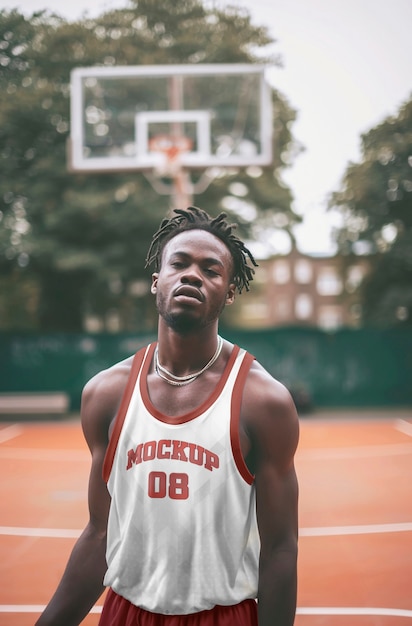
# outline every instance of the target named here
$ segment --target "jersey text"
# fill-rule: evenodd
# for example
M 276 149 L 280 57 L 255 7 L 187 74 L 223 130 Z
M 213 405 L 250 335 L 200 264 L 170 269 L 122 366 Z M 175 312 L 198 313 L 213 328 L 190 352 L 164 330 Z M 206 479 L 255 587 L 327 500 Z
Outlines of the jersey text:
M 129 470 L 133 465 L 137 465 L 155 459 L 169 459 L 192 463 L 203 467 L 211 472 L 219 467 L 219 457 L 214 453 L 197 444 L 177 440 L 163 439 L 158 441 L 154 440 L 139 444 L 135 449 L 130 449 L 127 453 L 127 464 L 126 469 Z

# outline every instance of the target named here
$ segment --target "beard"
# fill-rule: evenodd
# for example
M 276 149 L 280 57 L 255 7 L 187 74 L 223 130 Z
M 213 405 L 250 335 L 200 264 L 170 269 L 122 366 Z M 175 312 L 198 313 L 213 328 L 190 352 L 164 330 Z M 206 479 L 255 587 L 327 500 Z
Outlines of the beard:
M 163 313 L 159 311 L 159 313 L 166 323 L 168 327 L 177 333 L 181 335 L 186 335 L 190 334 L 199 330 L 208 324 L 202 324 L 202 320 L 196 319 L 191 315 L 183 312 L 174 314 L 173 313 L 163 312 Z
M 199 317 L 195 315 L 188 309 L 187 311 L 181 310 L 178 312 L 170 312 L 167 308 L 166 302 L 159 292 L 156 299 L 156 305 L 158 313 L 163 319 L 168 327 L 180 335 L 188 335 L 200 331 L 216 321 L 220 316 L 225 307 L 225 302 L 218 308 L 217 306 L 215 310 L 209 312 L 208 317 Z

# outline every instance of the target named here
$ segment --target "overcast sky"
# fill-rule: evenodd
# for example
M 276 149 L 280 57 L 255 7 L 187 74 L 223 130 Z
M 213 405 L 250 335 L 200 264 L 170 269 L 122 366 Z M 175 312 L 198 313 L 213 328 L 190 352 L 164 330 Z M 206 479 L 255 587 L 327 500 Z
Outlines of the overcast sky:
M 285 177 L 295 196 L 294 209 L 304 216 L 304 225 L 296 231 L 301 250 L 305 252 L 327 252 L 332 251 L 329 234 L 333 217 L 325 213 L 328 194 L 337 189 L 348 162 L 360 160 L 360 135 L 382 121 L 389 115 L 396 114 L 399 108 L 412 94 L 412 0 L 235 0 L 226 2 L 218 0 L 217 4 L 229 4 L 249 9 L 255 25 L 266 25 L 277 42 L 273 50 L 282 56 L 283 68 L 270 69 L 269 78 L 271 84 L 281 90 L 298 114 L 298 119 L 292 130 L 295 136 L 306 148 Z M 85 14 L 94 16 L 110 8 L 120 8 L 127 5 L 127 0 L 72 0 L 65 2 L 58 0 L 0 0 L 0 8 L 17 8 L 29 14 L 38 9 L 48 8 L 69 19 L 76 19 Z

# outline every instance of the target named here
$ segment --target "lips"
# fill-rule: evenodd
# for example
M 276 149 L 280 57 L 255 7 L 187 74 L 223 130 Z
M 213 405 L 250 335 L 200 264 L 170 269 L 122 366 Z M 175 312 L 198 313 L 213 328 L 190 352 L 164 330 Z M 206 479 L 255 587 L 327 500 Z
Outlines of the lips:
M 202 302 L 204 301 L 204 296 L 202 292 L 197 288 L 191 285 L 180 285 L 175 291 L 173 295 L 176 297 L 183 296 L 188 298 L 192 298 Z

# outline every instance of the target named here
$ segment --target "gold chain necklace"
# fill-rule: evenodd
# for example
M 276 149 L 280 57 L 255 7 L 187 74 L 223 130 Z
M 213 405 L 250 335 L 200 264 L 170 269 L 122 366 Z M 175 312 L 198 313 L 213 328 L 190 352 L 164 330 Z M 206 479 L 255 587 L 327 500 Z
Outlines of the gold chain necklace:
M 207 364 L 199 371 L 185 376 L 176 376 L 165 368 L 159 363 L 158 352 L 158 347 L 156 346 L 154 357 L 154 363 L 156 374 L 161 378 L 170 384 L 176 386 L 183 386 L 189 384 L 195 380 L 208 369 L 213 365 L 220 355 L 223 345 L 223 339 L 219 336 L 216 350 L 214 354 Z

